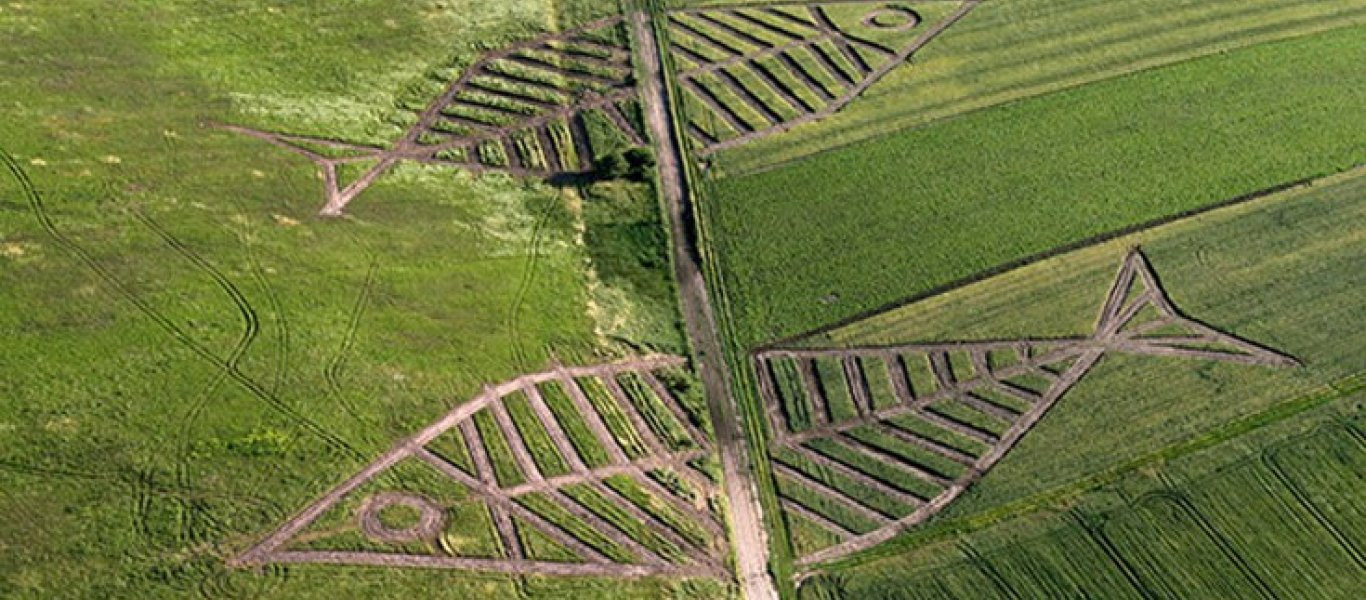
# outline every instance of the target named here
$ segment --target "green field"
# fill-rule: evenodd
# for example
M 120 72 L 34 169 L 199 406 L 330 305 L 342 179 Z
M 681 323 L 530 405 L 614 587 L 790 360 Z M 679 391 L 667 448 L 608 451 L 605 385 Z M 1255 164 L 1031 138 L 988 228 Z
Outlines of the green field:
M 664 236 L 649 186 L 623 183 L 578 190 L 497 175 L 478 177 L 452 169 L 403 163 L 354 200 L 345 219 L 319 219 L 321 184 L 313 163 L 258 140 L 215 129 L 217 122 L 376 144 L 392 141 L 438 82 L 484 49 L 616 12 L 616 2 L 520 0 L 496 2 L 297 2 L 165 0 L 110 7 L 93 1 L 9 3 L 0 8 L 0 149 L 15 162 L 0 168 L 0 398 L 0 598 L 385 597 L 419 592 L 434 597 L 659 597 L 721 594 L 708 581 L 515 578 L 445 571 L 302 566 L 233 570 L 223 563 L 391 445 L 492 383 L 546 367 L 553 358 L 566 364 L 596 362 L 648 350 L 680 351 Z M 486 524 L 442 542 L 484 553 Z M 488 516 L 463 504 L 450 510 L 471 525 Z
M 1356 506 L 1362 498 L 1361 470 L 1366 463 L 1358 405 L 1354 420 L 1333 412 L 1309 414 L 1260 437 L 1255 450 L 1232 442 L 1152 470 L 1131 474 L 1064 507 L 1043 510 L 960 535 L 955 542 L 935 544 L 809 580 L 798 595 L 803 599 L 1022 598 L 1065 597 L 1141 598 L 1146 597 L 1249 597 L 1354 598 L 1362 592 L 1359 549 L 1364 516 Z
M 1366 218 L 1366 171 L 1359 169 L 1302 188 L 1231 206 L 1050 259 L 802 341 L 820 346 L 877 344 L 903 340 L 992 339 L 1084 335 L 1092 328 L 1100 300 L 1124 249 L 1141 244 L 1179 309 L 1213 326 L 1295 356 L 1305 366 L 1286 370 L 1176 358 L 1110 355 L 1087 374 L 1006 458 L 948 509 L 906 537 L 849 559 L 837 572 L 850 598 L 934 597 L 941 578 L 981 577 L 978 560 L 912 576 L 903 565 L 937 547 L 1023 527 L 1049 513 L 1077 509 L 1098 486 L 1151 479 L 1166 461 L 1188 465 L 1188 475 L 1202 481 L 1181 489 L 1204 515 L 1206 503 L 1219 506 L 1216 518 L 1254 523 L 1260 513 L 1239 511 L 1244 502 L 1273 513 L 1280 501 L 1247 484 L 1202 482 L 1230 479 L 1268 481 L 1272 474 L 1253 473 L 1274 459 L 1219 475 L 1221 456 L 1261 452 L 1272 432 L 1300 432 L 1330 414 L 1361 421 L 1361 389 L 1366 363 L 1359 351 L 1366 304 L 1354 290 L 1366 284 L 1359 267 L 1363 259 L 1361 222 Z M 1299 459 L 1307 485 L 1337 486 L 1336 491 L 1294 493 L 1326 506 L 1296 519 L 1336 511 L 1337 534 L 1318 533 L 1324 548 L 1312 551 L 1253 525 L 1220 524 L 1217 544 L 1244 547 L 1237 560 L 1269 585 L 1316 598 L 1336 588 L 1305 573 L 1336 569 L 1330 540 L 1360 538 L 1362 518 L 1351 506 L 1359 490 L 1359 467 L 1317 471 L 1307 465 L 1362 461 L 1361 432 L 1346 428 L 1329 446 L 1304 449 L 1319 462 Z M 1185 505 L 1172 505 L 1170 497 L 1137 495 L 1122 493 L 1134 506 L 1120 509 L 1107 529 L 1148 572 L 1143 577 L 1159 596 L 1176 590 L 1244 585 L 1237 577 L 1171 549 L 1210 543 Z M 1100 551 L 1070 549 L 1067 561 L 1046 557 L 1076 534 L 1063 519 L 1047 534 L 1008 534 L 1024 541 L 998 553 L 999 562 L 1042 562 L 993 569 L 1015 586 L 1069 585 L 1103 597 L 1108 575 L 1074 565 Z M 1284 552 L 1313 567 L 1291 570 L 1275 561 Z M 1012 587 L 1026 598 L 1036 593 Z M 898 596 L 892 589 L 915 590 Z
M 908 65 L 895 69 L 845 109 L 817 123 L 805 125 L 783 135 L 759 140 L 721 153 L 714 165 L 732 174 L 764 169 L 836 146 L 881 136 L 889 131 L 923 125 L 985 107 L 1095 82 L 1127 73 L 1271 41 L 1366 23 L 1366 9 L 1356 0 L 1113 0 L 1101 3 L 1080 0 L 987 0 L 913 56 Z M 952 3 L 937 1 L 905 3 L 921 8 Z
M 541 598 L 705 600 L 737 599 L 750 582 L 727 577 L 755 549 L 728 543 L 766 527 L 770 568 L 782 600 L 953 598 L 1360 598 L 1366 589 L 1366 42 L 1366 3 L 1355 0 L 985 0 L 833 115 L 709 154 L 707 145 L 817 114 L 962 4 L 955 0 L 831 1 L 814 14 L 803 3 L 766 0 L 143 0 L 120 2 L 0 2 L 0 598 Z M 1139 246 L 1182 315 L 1298 360 L 1298 366 L 1247 365 L 1134 350 L 1144 340 L 1099 334 L 1085 349 L 1106 354 L 1073 386 L 1041 339 L 1090 335 L 1121 260 Z M 666 123 L 649 123 L 654 78 L 626 20 L 574 34 L 580 24 L 643 10 L 663 51 Z M 1071 387 L 997 464 L 989 452 L 1046 394 L 1056 380 Z M 707 365 L 559 371 L 652 355 L 702 358 Z M 811 554 L 884 530 L 894 537 L 818 563 Z M 895 10 L 879 25 L 865 14 L 914 6 L 922 22 L 897 30 Z M 362 190 L 335 219 L 318 212 L 357 181 Z M 406 438 L 449 413 L 469 420 L 424 439 Z M 753 482 L 766 521 L 748 525 L 742 493 Z M 1029 344 L 882 348 L 916 343 L 1022 339 Z M 756 367 L 771 375 L 773 405 L 760 403 Z M 940 511 L 935 498 L 965 480 L 971 487 Z M 671 576 L 607 577 L 635 568 L 680 570 Z M 583 566 L 568 576 L 518 558 Z M 474 398 L 497 403 L 462 416 L 450 410 Z M 740 443 L 741 481 L 721 481 Z M 312 160 L 273 143 L 297 134 Z M 742 440 L 728 430 L 729 401 L 741 412 Z M 681 137 L 675 158 L 656 124 Z M 927 404 L 894 418 L 895 406 L 919 399 Z
M 1340 171 L 1366 160 L 1358 132 L 1366 123 L 1359 108 L 1366 100 L 1366 48 L 1360 42 L 1364 29 L 1351 28 L 1233 51 L 974 113 L 936 126 L 899 132 L 756 174 L 713 181 L 704 202 L 739 345 L 743 346 L 816 328 L 1065 244 L 1298 179 Z

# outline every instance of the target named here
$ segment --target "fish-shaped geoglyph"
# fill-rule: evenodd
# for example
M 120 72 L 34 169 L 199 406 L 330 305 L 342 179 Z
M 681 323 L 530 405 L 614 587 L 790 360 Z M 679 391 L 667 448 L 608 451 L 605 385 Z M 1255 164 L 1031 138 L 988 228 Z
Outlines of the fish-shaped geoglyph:
M 1093 333 L 1086 337 L 975 342 L 970 341 L 845 348 L 773 348 L 755 353 L 754 359 L 773 437 L 770 448 L 784 512 L 830 533 L 838 542 L 798 559 L 803 565 L 834 559 L 884 541 L 938 513 L 997 463 L 1096 362 L 1108 353 L 1163 356 L 1279 367 L 1297 365 L 1295 359 L 1217 330 L 1181 314 L 1169 299 L 1144 256 L 1136 249 L 1127 255 L 1103 305 Z
M 444 86 L 442 92 L 413 114 L 413 123 L 387 147 L 366 146 L 341 140 L 225 125 L 221 128 L 253 136 L 309 158 L 322 170 L 325 201 L 321 214 L 335 215 L 401 160 L 448 166 L 476 172 L 497 171 L 521 176 L 550 177 L 589 173 L 596 157 L 613 148 L 650 145 L 642 122 L 640 93 L 633 71 L 630 40 L 622 17 L 609 17 L 558 33 L 542 35 L 483 53 Z M 976 0 L 961 2 L 888 3 L 884 2 L 796 3 L 763 6 L 675 10 L 666 13 L 668 49 L 675 65 L 686 122 L 683 127 L 695 153 L 703 155 L 819 119 L 841 109 L 977 5 Z
M 388 451 L 313 502 L 252 547 L 233 559 L 234 564 L 317 563 L 446 568 L 518 574 L 725 577 L 726 533 L 718 512 L 716 483 L 707 465 L 714 453 L 705 408 L 679 397 L 680 380 L 670 372 L 684 364 L 682 357 L 655 356 L 602 365 L 556 368 L 491 386 Z

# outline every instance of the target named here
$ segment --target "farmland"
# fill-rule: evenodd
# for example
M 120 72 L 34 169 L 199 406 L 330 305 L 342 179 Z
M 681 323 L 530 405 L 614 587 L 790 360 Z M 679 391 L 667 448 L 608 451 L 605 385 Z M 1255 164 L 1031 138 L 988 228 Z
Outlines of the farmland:
M 486 389 L 480 396 L 462 404 L 338 485 L 255 545 L 230 560 L 236 565 L 307 564 L 311 563 L 468 569 L 511 574 L 724 577 L 722 526 L 715 505 L 715 482 L 695 466 L 713 445 L 704 434 L 706 415 L 690 412 L 654 371 L 680 368 L 684 359 L 661 356 L 595 366 L 565 367 L 522 376 Z M 545 399 L 551 389 L 566 396 L 587 428 L 568 428 Z M 649 425 L 635 399 L 646 399 L 662 408 Z M 641 382 L 642 388 L 629 396 L 618 383 L 619 376 Z M 671 434 L 685 437 L 687 449 L 675 449 L 666 442 Z M 587 447 L 597 448 L 606 459 L 589 463 Z M 479 507 L 488 518 L 456 520 L 447 515 L 480 515 Z
M 1170 586 L 1285 586 L 1318 597 L 1334 585 L 1282 567 L 1274 558 L 1296 545 L 1239 525 L 1203 526 L 1208 519 L 1252 519 L 1237 507 L 1250 501 L 1284 519 L 1316 519 L 1329 525 L 1324 540 L 1350 536 L 1320 514 L 1329 508 L 1284 506 L 1278 496 L 1303 497 L 1298 488 L 1277 488 L 1273 458 L 1282 451 L 1255 441 L 1267 431 L 1304 432 L 1329 413 L 1360 422 L 1362 363 L 1356 331 L 1364 307 L 1348 290 L 1361 285 L 1359 241 L 1366 173 L 1358 169 L 1305 187 L 1210 212 L 1053 258 L 794 343 L 794 350 L 765 350 L 764 362 L 842 353 L 900 354 L 895 374 L 908 364 L 906 350 L 890 345 L 912 339 L 931 346 L 949 339 L 1006 339 L 1023 336 L 1055 342 L 1096 328 L 1097 291 L 1113 273 L 1112 256 L 1139 244 L 1163 273 L 1161 280 L 1184 311 L 1299 359 L 1300 369 L 1269 369 L 1201 361 L 1200 357 L 1166 358 L 1107 353 L 992 471 L 908 537 L 855 558 L 812 587 L 832 586 L 852 597 L 962 597 L 961 579 L 987 577 L 1025 596 L 1036 586 L 1064 585 L 1094 593 L 1118 583 L 1117 596 L 1135 595 L 1117 571 L 1107 574 L 1046 557 L 1070 537 L 1104 563 L 1120 552 L 1150 590 Z M 944 456 L 972 457 L 980 451 L 963 448 L 963 434 L 994 443 L 980 428 L 908 428 L 908 421 L 885 421 L 896 408 L 877 410 L 883 432 Z M 846 517 L 826 506 L 804 506 L 787 511 L 796 552 L 806 555 L 862 532 L 844 525 L 844 537 L 821 532 Z M 1182 476 L 1199 480 L 1189 488 L 1119 493 L 1131 501 L 1120 509 L 1088 494 L 1102 484 L 1125 485 L 1133 479 L 1173 488 L 1173 473 L 1152 479 L 1158 454 L 1187 463 Z M 1360 425 L 1328 424 L 1334 435 L 1306 437 L 1295 452 L 1336 455 L 1335 461 L 1362 461 Z M 963 565 L 924 570 L 923 577 L 898 574 L 895 566 L 949 537 L 957 547 L 928 563 L 957 562 Z M 1195 548 L 1209 543 L 1238 565 L 1249 580 L 1214 575 L 1225 568 L 1172 554 L 1172 548 Z M 1334 570 L 1332 560 L 1355 560 L 1353 540 L 1321 558 L 1295 554 L 1316 569 Z M 839 383 L 861 395 L 873 377 L 846 358 L 847 374 Z M 1014 362 L 982 355 L 972 366 L 1007 378 Z M 994 553 L 974 546 L 974 537 L 1029 539 Z M 850 480 L 828 486 L 850 499 L 877 482 Z M 1263 452 L 1226 477 L 1220 461 L 1249 452 Z M 1047 533 L 1005 533 L 1054 514 Z M 929 465 L 925 458 L 911 458 L 901 450 L 885 457 L 889 465 Z M 1348 466 L 1314 484 L 1350 487 Z M 998 394 L 967 405 L 979 411 L 1005 405 Z M 1217 483 L 1235 475 L 1247 481 L 1269 481 L 1262 486 Z M 840 442 L 889 447 L 888 440 L 849 439 Z M 1207 518 L 1200 503 L 1216 504 L 1224 512 Z M 907 387 L 896 392 L 908 399 L 916 379 L 907 369 Z M 1075 525 L 1082 513 L 1086 522 L 1107 523 L 1098 530 Z M 800 501 L 779 478 L 779 495 Z M 1208 453 L 1191 451 L 1191 439 L 1198 448 L 1220 440 Z M 862 421 L 847 419 L 842 431 L 854 432 Z M 1126 540 L 1089 547 L 1108 535 Z M 1241 543 L 1266 554 L 1238 554 Z M 814 439 L 812 434 L 795 431 L 792 440 Z
M 1366 366 L 1357 350 L 1361 341 L 1340 327 L 1355 323 L 1363 311 L 1358 299 L 1346 291 L 1361 285 L 1360 252 L 1353 246 L 1362 234 L 1355 225 L 1363 216 L 1366 180 L 1359 169 L 1351 174 L 1178 222 L 1055 258 L 821 335 L 821 344 L 858 346 L 912 338 L 918 341 L 1029 336 L 1056 338 L 1090 331 L 1098 308 L 1095 295 L 1082 292 L 1101 288 L 1114 269 L 1109 258 L 1126 247 L 1139 243 L 1161 270 L 1162 280 L 1182 309 L 1244 338 L 1296 357 L 1305 366 L 1289 370 L 1266 370 L 1224 365 L 1195 369 L 1178 369 L 1179 361 L 1119 355 L 1104 358 L 982 484 L 965 495 L 945 516 L 965 517 L 1037 493 L 1137 456 L 1343 379 L 1357 376 Z M 1077 437 L 1070 432 L 1100 429 L 1112 419 L 1126 423 L 1122 431 L 1103 438 Z M 1155 381 L 1153 368 L 1162 368 L 1161 385 L 1144 382 Z M 1105 411 L 1094 410 L 1101 403 L 1114 407 Z
M 988 0 L 914 54 L 908 65 L 893 70 L 844 109 L 816 123 L 792 129 L 789 133 L 730 148 L 712 157 L 714 167 L 734 175 L 768 168 L 831 148 L 879 136 L 889 131 L 920 126 L 986 107 L 1079 86 L 1133 72 L 1255 45 L 1365 23 L 1366 15 L 1360 3 L 1349 0 L 1301 2 L 1294 0 L 1117 0 L 1100 4 L 1075 0 Z M 923 13 L 954 2 L 935 2 L 910 3 Z
M 613 16 L 615 4 L 582 2 L 422 2 L 398 11 L 389 2 L 167 2 L 108 9 L 99 3 L 11 3 L 0 9 L 0 93 L 5 100 L 0 177 L 0 336 L 7 340 L 0 368 L 0 508 L 0 597 L 385 597 L 420 589 L 440 597 L 547 597 L 572 592 L 589 597 L 725 596 L 725 584 L 714 577 L 560 577 L 272 563 L 244 570 L 227 563 L 402 439 L 492 384 L 559 365 L 597 364 L 640 354 L 682 351 L 660 215 L 650 185 L 624 181 L 565 186 L 414 161 L 393 165 L 348 204 L 344 218 L 320 219 L 326 171 L 295 151 L 225 129 L 224 124 L 307 137 L 300 145 L 321 158 L 337 158 L 341 186 L 360 178 L 376 163 L 348 160 L 356 148 L 380 149 L 409 132 L 432 85 L 493 49 Z M 497 559 L 507 548 L 484 501 L 423 464 L 410 461 L 370 482 L 292 550 L 363 551 L 388 538 L 399 551 Z M 523 448 L 547 478 L 569 466 L 527 397 L 506 400 L 506 414 L 480 413 L 470 423 L 505 438 L 488 444 L 489 460 L 509 482 L 530 477 L 512 453 Z M 591 513 L 641 541 L 611 557 L 688 563 L 667 530 L 644 522 L 615 492 L 571 487 L 553 501 L 580 521 Z M 564 522 L 564 530 L 522 528 L 526 547 L 557 560 L 573 559 L 552 531 L 582 531 L 583 523 Z M 674 440 L 695 440 L 649 389 L 639 393 Z M 665 499 L 625 474 L 601 484 L 651 506 Z M 470 472 L 477 467 L 474 446 L 448 444 L 449 463 Z M 419 494 L 442 508 L 434 521 L 430 506 L 402 494 Z M 476 81 L 494 90 L 507 82 L 491 76 Z M 667 513 L 684 532 L 696 521 Z M 681 371 L 667 376 L 673 386 L 693 377 Z M 546 519 L 564 515 L 542 501 Z M 509 422 L 526 436 L 506 437 Z M 400 536 L 412 526 L 422 541 Z
M 740 346 L 788 336 L 945 286 L 990 268 L 1113 230 L 1197 208 L 1288 181 L 1340 171 L 1366 159 L 1357 133 L 1364 85 L 1342 85 L 1364 80 L 1360 27 L 1257 46 L 986 110 L 929 127 L 895 133 L 765 172 L 713 181 L 705 203 Z
M 1350 574 L 1362 568 L 1359 553 L 1361 514 L 1345 507 L 1361 499 L 1360 471 L 1364 461 L 1359 415 L 1353 421 L 1321 413 L 1260 442 L 1263 449 L 1254 451 L 1228 444 L 1143 474 L 1135 473 L 1073 503 L 1066 509 L 1042 511 L 965 535 L 953 544 L 940 544 L 809 581 L 802 598 L 878 598 L 1052 597 L 1084 594 L 1112 598 L 1168 597 L 1185 595 L 1350 598 L 1361 590 Z
M 0 359 L 0 598 L 622 598 L 787 600 L 1082 597 L 1360 597 L 1362 590 L 1366 293 L 1362 223 L 1366 221 L 1366 10 L 1359 0 L 825 0 L 348 0 L 151 0 L 118 7 L 78 0 L 0 4 Z

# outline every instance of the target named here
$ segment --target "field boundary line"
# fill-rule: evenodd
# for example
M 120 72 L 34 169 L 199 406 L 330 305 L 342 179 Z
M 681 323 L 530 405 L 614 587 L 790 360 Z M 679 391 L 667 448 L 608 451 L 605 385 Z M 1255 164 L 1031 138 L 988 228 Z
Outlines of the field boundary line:
M 752 351 L 756 353 L 777 350 L 813 337 L 829 333 L 887 312 L 902 308 L 1053 258 L 1058 257 L 1134 234 L 1144 232 L 1177 222 L 1270 198 L 1285 192 L 1299 191 L 1366 175 L 1366 164 L 1358 164 L 1346 170 L 1322 175 L 1314 175 L 1282 183 L 1202 206 L 1102 233 L 1002 263 L 976 273 L 850 316 L 805 332 L 784 337 L 754 346 Z
M 1304 32 L 1225 49 L 1219 49 L 1167 62 L 1152 64 L 1131 70 L 1082 80 L 1070 85 L 1026 95 L 944 116 L 925 122 L 879 131 L 875 134 L 844 142 L 770 164 L 726 174 L 723 178 L 734 178 L 753 175 L 793 165 L 814 157 L 844 149 L 884 137 L 918 129 L 931 127 L 991 109 L 1060 93 L 1066 93 L 1087 86 L 1158 70 L 1216 56 L 1220 56 L 1262 46 L 1286 42 L 1356 27 L 1366 27 L 1366 22 L 1349 22 L 1341 25 L 1318 30 Z M 977 0 L 982 4 L 990 4 L 1004 0 Z M 750 6 L 765 6 L 763 3 Z

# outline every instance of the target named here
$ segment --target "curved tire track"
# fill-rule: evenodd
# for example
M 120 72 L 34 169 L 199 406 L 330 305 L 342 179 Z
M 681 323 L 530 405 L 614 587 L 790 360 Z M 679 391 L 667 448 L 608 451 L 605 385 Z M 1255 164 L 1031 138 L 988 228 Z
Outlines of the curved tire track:
M 127 301 L 179 343 L 196 355 L 223 370 L 236 383 L 262 402 L 273 408 L 325 442 L 332 448 L 340 450 L 357 459 L 365 457 L 350 444 L 302 414 L 294 410 L 253 380 L 228 364 L 224 359 L 195 340 L 128 287 L 81 246 L 58 230 L 47 211 L 42 198 L 24 170 L 9 153 L 0 148 L 0 158 L 18 184 L 35 217 L 45 232 L 57 245 L 94 273 L 118 296 Z
M 324 368 L 323 373 L 331 395 L 349 416 L 361 423 L 365 423 L 354 404 L 348 399 L 343 391 L 340 379 L 342 369 L 353 345 L 361 322 L 369 304 L 379 263 L 372 257 L 366 276 L 349 317 L 346 331 L 341 344 L 336 353 Z

